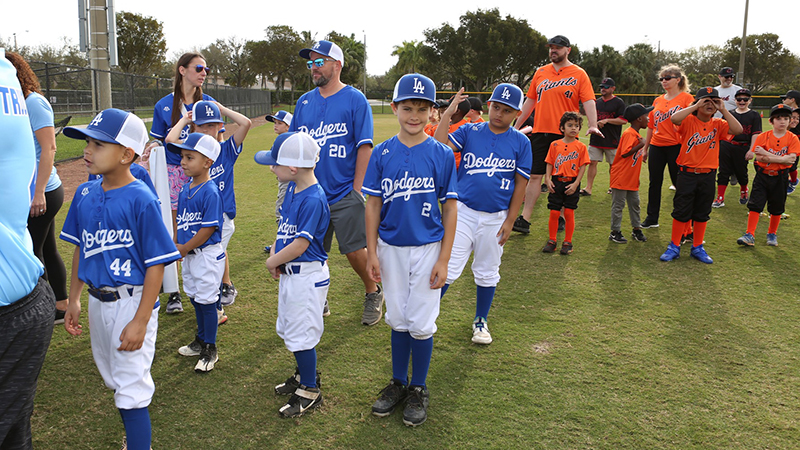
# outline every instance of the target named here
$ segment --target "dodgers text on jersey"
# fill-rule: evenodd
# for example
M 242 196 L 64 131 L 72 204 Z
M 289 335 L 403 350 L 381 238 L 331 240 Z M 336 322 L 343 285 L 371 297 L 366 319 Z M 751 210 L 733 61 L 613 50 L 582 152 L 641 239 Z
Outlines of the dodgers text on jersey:
M 411 195 L 435 192 L 435 183 L 433 177 L 409 177 L 406 170 L 402 178 L 395 180 L 388 178 L 381 179 L 381 189 L 384 200 L 384 204 L 397 198 L 401 197 L 407 202 Z
M 492 153 L 485 157 L 479 157 L 470 152 L 463 154 L 461 164 L 467 174 L 471 175 L 479 173 L 486 173 L 487 177 L 492 177 L 497 172 L 514 172 L 516 168 L 516 161 L 511 158 L 505 159 L 497 157 Z

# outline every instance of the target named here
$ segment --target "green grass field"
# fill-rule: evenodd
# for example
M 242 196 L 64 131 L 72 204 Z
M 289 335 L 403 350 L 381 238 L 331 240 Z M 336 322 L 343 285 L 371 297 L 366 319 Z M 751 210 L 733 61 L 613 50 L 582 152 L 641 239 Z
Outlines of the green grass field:
M 688 257 L 688 247 L 678 261 L 664 264 L 657 259 L 666 247 L 670 232 L 671 191 L 664 186 L 661 228 L 645 231 L 648 242 L 622 245 L 609 242 L 610 205 L 607 164 L 601 164 L 594 195 L 580 200 L 572 256 L 549 255 L 539 252 L 547 237 L 546 198 L 541 197 L 532 217 L 532 233 L 527 236 L 515 234 L 506 245 L 497 294 L 489 320 L 495 342 L 486 348 L 470 343 L 475 291 L 469 267 L 443 298 L 428 383 L 431 394 L 428 422 L 415 430 L 403 426 L 400 411 L 383 420 L 370 415 L 370 406 L 391 376 L 389 330 L 385 322 L 370 328 L 360 325 L 362 293 L 361 282 L 335 247 L 331 254 L 330 316 L 318 352 L 325 405 L 299 420 L 282 420 L 276 412 L 286 399 L 274 396 L 273 387 L 293 372 L 294 359 L 275 332 L 278 284 L 266 271 L 262 249 L 274 239 L 275 176 L 252 160 L 255 151 L 269 148 L 275 136 L 268 125 L 252 129 L 236 169 L 237 229 L 230 246 L 232 277 L 240 293 L 236 303 L 225 309 L 231 320 L 219 331 L 220 362 L 208 376 L 193 373 L 195 359 L 178 356 L 177 349 L 192 340 L 196 322 L 190 306 L 179 316 L 161 316 L 153 374 L 157 388 L 150 410 L 155 449 L 392 448 L 700 449 L 797 449 L 800 417 L 800 338 L 797 269 L 800 258 L 800 193 L 787 200 L 788 219 L 781 222 L 778 248 L 765 246 L 766 217 L 759 223 L 755 248 L 740 248 L 735 242 L 745 228 L 747 209 L 736 202 L 736 187 L 729 189 L 727 206 L 713 211 L 705 246 L 716 263 L 707 266 Z M 106 389 L 92 361 L 89 336 L 71 337 L 58 325 L 41 374 L 33 421 L 35 448 L 117 449 L 124 433 L 110 390 Z M 392 115 L 376 115 L 375 142 L 385 140 L 398 128 Z M 61 243 L 62 255 L 68 264 L 74 247 Z M 642 208 L 646 206 L 647 175 L 642 173 Z M 630 230 L 625 213 L 622 232 L 628 237 Z M 59 228 L 69 204 L 65 204 L 58 220 Z

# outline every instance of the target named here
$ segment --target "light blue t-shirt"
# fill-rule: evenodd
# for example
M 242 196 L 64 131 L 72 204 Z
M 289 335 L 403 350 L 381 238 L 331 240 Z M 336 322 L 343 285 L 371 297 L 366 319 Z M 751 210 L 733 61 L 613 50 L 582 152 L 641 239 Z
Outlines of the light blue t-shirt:
M 52 107 L 45 97 L 35 92 L 31 92 L 25 100 L 28 111 L 35 146 L 37 167 L 41 157 L 42 148 L 35 135 L 35 132 L 42 128 L 49 127 L 54 127 L 54 115 Z M 60 187 L 62 183 L 54 166 L 51 171 L 48 182 L 45 188 L 45 192 L 50 192 Z
M 36 170 L 34 145 L 31 133 L 26 103 L 13 66 L 0 50 L 0 134 L 3 138 L 3 143 L 0 147 L 0 165 L 5 173 L 0 179 L 0 196 L 3 200 L 3 206 L 0 210 L 0 307 L 12 304 L 31 293 L 44 271 L 42 264 L 34 254 L 32 243 L 27 227 L 31 201 L 31 185 Z

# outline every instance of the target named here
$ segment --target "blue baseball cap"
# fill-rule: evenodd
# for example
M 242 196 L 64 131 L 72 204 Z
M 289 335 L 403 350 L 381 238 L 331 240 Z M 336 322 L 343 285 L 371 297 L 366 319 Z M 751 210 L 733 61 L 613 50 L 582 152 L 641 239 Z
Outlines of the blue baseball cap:
M 500 83 L 493 91 L 491 97 L 487 102 L 499 102 L 511 107 L 516 110 L 521 110 L 523 101 L 523 95 L 522 91 L 518 86 L 508 83 Z
M 112 143 L 132 148 L 137 155 L 141 155 L 148 140 L 147 129 L 143 121 L 135 114 L 114 108 L 101 110 L 85 128 L 69 127 L 64 128 L 63 134 L 70 138 L 83 140 L 89 137 L 99 141 Z
M 275 122 L 275 120 L 281 121 L 287 124 L 287 125 L 291 125 L 291 123 L 293 116 L 292 114 L 284 110 L 281 110 L 276 113 L 272 115 L 268 115 L 264 118 L 270 122 Z
M 288 132 L 280 135 L 275 140 L 271 149 L 266 151 L 260 151 L 256 153 L 254 159 L 258 164 L 267 165 L 274 165 L 289 166 L 305 168 L 313 168 L 319 158 L 319 154 L 320 148 L 316 141 L 308 134 L 304 132 Z
M 426 100 L 436 105 L 436 90 L 434 82 L 429 78 L 423 75 L 416 73 L 403 75 L 397 82 L 394 89 L 392 102 L 396 103 L 405 100 L 413 99 Z
M 224 123 L 219 108 L 214 102 L 208 101 L 197 101 L 192 108 L 192 115 L 194 124 L 201 125 L 208 123 Z
M 219 143 L 214 137 L 201 133 L 194 132 L 190 134 L 183 143 L 178 144 L 168 143 L 166 148 L 171 152 L 180 154 L 182 150 L 186 150 L 197 151 L 213 161 L 216 161 L 220 153 L 221 149 Z
M 299 51 L 299 55 L 303 58 L 307 59 L 311 59 L 310 54 L 312 51 L 324 56 L 327 56 L 340 62 L 343 67 L 344 65 L 344 58 L 342 50 L 338 45 L 330 41 L 324 40 L 320 40 L 311 48 L 305 48 Z

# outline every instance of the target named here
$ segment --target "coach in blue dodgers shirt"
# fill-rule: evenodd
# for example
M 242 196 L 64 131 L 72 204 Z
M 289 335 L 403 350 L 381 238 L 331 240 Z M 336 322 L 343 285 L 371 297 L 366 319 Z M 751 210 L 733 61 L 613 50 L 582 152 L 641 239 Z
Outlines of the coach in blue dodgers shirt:
M 0 324 L 0 433 L 0 448 L 32 449 L 30 418 L 32 413 L 37 380 L 52 335 L 55 310 L 55 296 L 48 283 L 41 278 L 45 270 L 33 252 L 31 239 L 27 229 L 27 221 L 30 210 L 32 187 L 36 167 L 34 145 L 24 97 L 13 66 L 5 57 L 4 50 L 0 47 L 0 135 L 5 140 L 0 148 L 0 165 L 5 173 L 0 179 L 0 196 L 4 203 L 0 211 Z
M 301 131 L 310 134 L 321 148 L 320 159 L 315 168 L 315 175 L 326 194 L 330 208 L 331 218 L 324 244 L 325 251 L 330 253 L 333 235 L 335 231 L 340 252 L 346 255 L 350 264 L 363 281 L 366 293 L 362 321 L 365 325 L 378 324 L 382 314 L 383 294 L 379 286 L 371 280 L 366 269 L 367 256 L 366 245 L 365 200 L 360 192 L 373 144 L 373 123 L 371 107 L 362 93 L 354 88 L 341 82 L 340 76 L 344 61 L 343 53 L 340 47 L 329 41 L 321 40 L 310 49 L 306 48 L 299 52 L 300 56 L 309 60 L 307 64 L 316 88 L 300 97 L 296 106 L 289 131 Z M 326 301 L 323 315 L 330 314 Z

